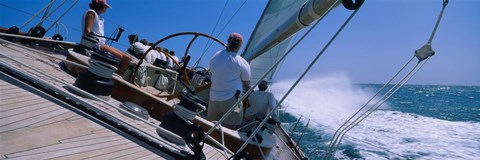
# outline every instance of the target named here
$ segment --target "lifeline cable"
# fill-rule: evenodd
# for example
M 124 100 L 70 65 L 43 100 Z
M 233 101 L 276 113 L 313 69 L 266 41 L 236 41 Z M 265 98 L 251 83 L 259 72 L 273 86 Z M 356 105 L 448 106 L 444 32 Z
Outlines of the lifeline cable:
M 307 31 L 282 57 L 274 64 L 270 68 L 260 79 L 264 79 L 267 75 L 267 74 L 271 72 L 287 57 L 291 52 L 315 27 L 323 18 L 325 16 L 323 16 L 308 30 Z M 251 87 L 245 94 L 241 96 L 233 106 L 235 106 L 237 105 L 247 97 L 247 96 L 244 95 L 248 95 L 253 92 L 254 88 L 255 87 Z M 219 121 L 219 122 L 223 122 L 226 117 L 227 116 L 233 111 L 234 107 L 233 107 L 228 111 L 227 111 L 224 115 Z M 218 124 L 217 124 L 209 130 L 207 131 L 206 135 L 208 135 L 212 133 L 216 126 L 218 126 Z M 332 7 L 331 6 L 325 14 L 326 15 L 334 8 Z M 257 81 L 253 86 L 258 86 L 260 82 L 261 81 Z
M 379 100 L 373 105 L 349 124 L 348 123 L 349 121 L 345 122 L 335 133 L 334 137 L 331 142 L 329 146 L 327 154 L 324 157 L 324 159 L 329 159 L 338 148 L 341 141 L 346 132 L 347 132 L 355 126 L 357 125 L 377 109 L 389 98 L 397 91 L 422 67 L 424 63 L 419 62 L 407 75 L 403 77 L 401 81 L 396 84 L 382 96 L 380 100 Z M 363 110 L 369 103 L 367 103 L 360 109 L 358 110 L 356 114 Z M 388 83 L 381 88 L 385 88 L 385 87 L 390 84 Z M 377 96 L 373 96 L 370 100 L 369 102 L 374 98 Z M 396 78 L 397 74 L 392 79 L 392 80 Z M 351 120 L 355 115 L 348 119 Z M 383 90 L 379 90 L 377 93 L 381 91 Z M 343 126 L 348 125 L 345 127 Z
M 276 107 L 268 113 L 266 117 L 267 117 L 271 116 L 280 105 L 298 84 L 300 80 L 304 79 L 303 78 L 306 74 L 313 66 L 330 45 L 336 38 L 339 34 L 345 27 L 356 14 L 360 8 L 360 7 L 354 11 L 342 25 L 337 31 L 334 35 L 324 47 L 317 55 L 307 68 L 287 92 L 278 103 Z M 237 154 L 244 149 L 249 141 L 251 141 L 254 136 L 266 122 L 268 118 L 264 118 L 260 124 L 251 135 L 237 152 Z M 332 8 L 328 9 L 331 10 Z M 247 94 L 248 96 L 248 91 Z
M 433 56 L 435 52 L 431 48 L 431 43 L 433 39 L 442 17 L 446 6 L 448 4 L 448 0 L 444 0 L 442 9 L 440 14 L 438 18 L 433 31 L 426 45 L 419 49 L 415 51 L 415 55 L 419 60 L 416 66 L 398 83 L 382 96 L 382 98 L 366 111 L 352 122 L 349 125 L 348 122 L 367 106 L 372 99 L 376 97 L 378 93 L 396 77 L 404 68 L 403 68 L 386 84 L 361 108 L 336 131 L 332 140 L 329 145 L 328 150 L 323 159 L 329 159 L 337 149 L 344 135 L 351 129 L 362 121 L 385 102 L 389 98 L 397 91 L 423 67 L 431 56 Z M 413 58 L 407 63 L 404 67 L 410 63 Z M 348 126 L 342 129 L 341 128 L 348 124 Z

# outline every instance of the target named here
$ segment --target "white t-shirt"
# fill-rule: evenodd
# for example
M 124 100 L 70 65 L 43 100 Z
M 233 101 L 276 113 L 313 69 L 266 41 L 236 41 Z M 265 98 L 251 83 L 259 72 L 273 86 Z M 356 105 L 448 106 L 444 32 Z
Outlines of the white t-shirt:
M 137 53 L 137 54 L 141 54 L 145 53 L 148 48 L 146 48 L 146 46 L 139 42 L 134 42 L 129 48 L 129 50 L 131 50 Z
M 161 59 L 161 53 L 160 53 L 157 51 L 153 49 L 149 52 L 149 56 L 150 55 L 152 59 L 152 63 L 155 62 L 156 59 Z
M 179 60 L 177 56 L 173 55 L 172 57 L 178 64 L 179 62 Z
M 277 101 L 272 93 L 263 91 L 257 91 L 252 93 L 251 93 L 248 99 L 249 101 L 250 107 L 248 108 L 247 109 L 245 113 L 245 117 L 253 116 L 259 113 L 262 113 L 266 115 L 277 106 Z M 279 119 L 276 111 L 272 116 L 273 120 L 279 121 Z
M 161 60 L 166 61 L 168 65 L 168 61 L 167 59 L 168 59 L 164 53 L 162 52 L 157 51 L 157 58 Z
M 81 21 L 82 33 L 82 35 L 85 35 L 89 33 L 83 33 L 85 28 L 85 18 L 88 12 L 93 12 L 95 15 L 93 25 L 91 31 L 97 35 L 102 36 L 104 36 L 104 18 L 98 15 L 94 10 L 90 9 L 83 14 Z M 106 43 L 106 39 L 102 37 L 95 37 L 99 39 L 99 45 L 103 45 Z
M 174 63 L 170 57 L 166 57 L 167 66 L 172 67 L 174 67 Z M 162 54 L 163 54 L 163 53 L 162 52 Z
M 143 44 L 143 43 L 138 42 L 134 42 L 130 47 L 128 50 L 130 50 L 134 51 L 138 54 L 142 55 L 147 51 L 149 47 L 144 45 Z M 151 59 L 153 58 L 152 53 L 150 53 L 145 57 L 144 61 L 148 63 L 154 63 L 152 62 L 156 59 Z M 151 50 L 150 52 L 152 52 Z
M 211 79 L 212 85 L 210 89 L 210 100 L 215 101 L 225 101 L 234 96 L 237 90 L 243 91 L 242 81 L 250 81 L 251 74 L 250 67 L 247 61 L 240 56 L 234 52 L 230 52 L 226 50 L 221 50 L 214 55 L 210 61 L 209 65 L 212 75 Z

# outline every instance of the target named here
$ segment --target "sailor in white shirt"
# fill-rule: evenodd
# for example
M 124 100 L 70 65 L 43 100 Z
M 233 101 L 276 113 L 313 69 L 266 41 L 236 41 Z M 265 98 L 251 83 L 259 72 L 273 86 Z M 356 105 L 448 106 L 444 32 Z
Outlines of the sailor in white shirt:
M 138 58 L 139 58 L 151 47 L 149 46 L 145 46 L 143 43 L 139 42 L 138 41 L 138 37 L 136 34 L 128 35 L 129 41 L 131 45 L 127 51 L 129 53 L 133 55 Z M 154 62 L 157 57 L 159 53 L 154 50 L 151 50 L 148 55 L 144 58 L 144 61 L 151 64 Z
M 236 129 L 236 127 L 242 123 L 243 115 L 243 109 L 242 104 L 237 106 L 233 106 L 236 102 L 238 98 L 238 94 L 249 89 L 249 85 L 251 74 L 250 67 L 247 61 L 237 53 L 243 43 L 243 39 L 241 35 L 237 33 L 233 33 L 229 36 L 228 43 L 228 48 L 217 52 L 212 58 L 209 63 L 209 67 L 212 74 L 211 80 L 210 97 L 207 113 L 207 119 L 211 121 L 215 121 L 220 119 L 231 107 L 235 107 L 234 111 L 227 117 L 223 123 L 223 125 L 231 129 Z
M 162 48 L 158 46 L 156 48 L 157 54 L 157 58 L 163 61 L 167 61 L 168 58 L 166 57 L 165 53 L 162 52 Z
M 250 121 L 256 118 L 261 119 L 263 119 L 269 112 L 275 108 L 277 104 L 277 100 L 276 99 L 272 93 L 267 91 L 268 85 L 266 81 L 262 80 L 258 86 L 259 91 L 253 92 L 250 94 L 248 100 L 249 100 L 249 104 L 250 106 L 246 109 L 245 114 L 245 119 L 246 121 Z M 278 116 L 277 112 L 273 112 L 275 113 L 271 116 L 276 122 L 280 122 Z
M 176 56 L 174 51 L 172 51 L 174 50 L 170 51 L 170 54 L 174 61 L 173 64 L 174 62 L 173 67 L 174 65 L 175 67 L 175 61 L 177 63 L 180 63 L 178 57 Z

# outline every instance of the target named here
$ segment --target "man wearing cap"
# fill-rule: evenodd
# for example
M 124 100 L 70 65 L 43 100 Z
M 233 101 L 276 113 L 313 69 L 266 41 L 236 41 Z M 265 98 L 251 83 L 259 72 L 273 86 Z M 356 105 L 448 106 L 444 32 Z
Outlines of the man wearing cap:
M 98 48 L 102 50 L 108 52 L 118 57 L 121 61 L 117 73 L 122 76 L 126 71 L 131 60 L 131 57 L 119 50 L 113 47 L 106 45 L 106 40 L 104 37 L 104 18 L 99 15 L 106 12 L 107 8 L 111 8 L 111 6 L 107 4 L 106 0 L 93 0 L 89 5 L 90 9 L 86 11 L 81 20 L 82 35 L 92 34 L 96 35 L 99 40 Z
M 249 101 L 250 107 L 246 109 L 245 114 L 245 119 L 246 121 L 250 121 L 254 119 L 255 118 L 263 119 L 269 112 L 275 108 L 277 104 L 277 100 L 276 99 L 272 93 L 267 91 L 268 85 L 268 83 L 264 80 L 262 80 L 258 86 L 259 91 L 254 92 L 250 94 L 248 99 Z M 277 113 L 275 112 L 272 116 L 273 120 L 277 121 L 275 122 L 280 122 Z
M 209 67 L 212 74 L 210 86 L 210 97 L 207 114 L 207 119 L 211 121 L 219 120 L 231 107 L 235 107 L 235 109 L 225 120 L 222 125 L 223 125 L 231 129 L 236 129 L 236 126 L 241 124 L 243 116 L 243 108 L 241 103 L 237 106 L 233 106 L 239 97 L 239 94 L 249 89 L 249 84 L 251 75 L 249 63 L 238 54 L 238 53 L 243 43 L 243 39 L 241 35 L 237 33 L 232 33 L 228 39 L 228 45 L 227 49 L 218 51 L 212 58 L 209 63 Z

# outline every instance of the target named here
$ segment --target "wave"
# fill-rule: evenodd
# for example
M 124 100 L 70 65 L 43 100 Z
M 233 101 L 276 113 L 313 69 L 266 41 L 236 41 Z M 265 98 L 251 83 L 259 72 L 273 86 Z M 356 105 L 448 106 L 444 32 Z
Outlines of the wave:
M 383 111 L 375 111 L 371 116 L 361 123 L 348 134 L 352 138 L 347 138 L 348 143 L 354 144 L 360 151 L 363 156 L 377 159 L 382 157 L 389 159 L 396 158 L 419 159 L 480 159 L 480 153 L 478 151 L 480 147 L 480 134 L 477 130 L 480 126 L 479 122 L 455 122 L 428 117 L 422 116 L 416 114 L 397 112 L 399 111 Z M 389 156 L 379 156 L 381 152 Z
M 353 158 L 345 154 L 350 150 L 354 150 L 360 154 L 364 159 L 480 159 L 480 134 L 477 130 L 480 126 L 480 122 L 455 121 L 457 122 L 428 117 L 412 113 L 405 113 L 392 109 L 387 102 L 381 110 L 377 110 L 357 126 L 349 132 L 342 143 L 343 146 L 353 145 L 353 148 L 343 147 L 336 153 L 336 158 Z M 339 127 L 343 122 L 357 111 L 368 99 L 374 95 L 375 91 L 352 84 L 347 76 L 339 74 L 326 77 L 308 79 L 301 83 L 288 97 L 283 104 L 285 111 L 294 115 L 301 115 L 305 117 L 309 117 L 317 125 L 310 125 L 309 131 L 315 131 L 318 135 L 310 137 L 310 140 L 306 137 L 303 141 L 317 141 L 319 148 L 326 148 L 329 140 L 333 134 L 335 129 Z M 294 82 L 285 80 L 273 84 L 272 91 L 279 99 L 288 89 Z M 316 140 L 321 136 L 324 140 Z
M 341 124 L 344 121 L 351 116 L 361 107 L 374 95 L 374 91 L 362 88 L 352 84 L 347 76 L 343 74 L 338 74 L 323 78 L 314 78 L 306 80 L 300 83 L 285 100 L 282 105 L 289 113 L 306 116 L 323 125 L 334 128 L 338 128 Z M 287 91 L 293 83 L 293 81 L 285 80 L 274 83 L 271 90 L 279 100 Z M 388 104 L 384 104 L 380 109 L 386 109 L 390 108 Z

